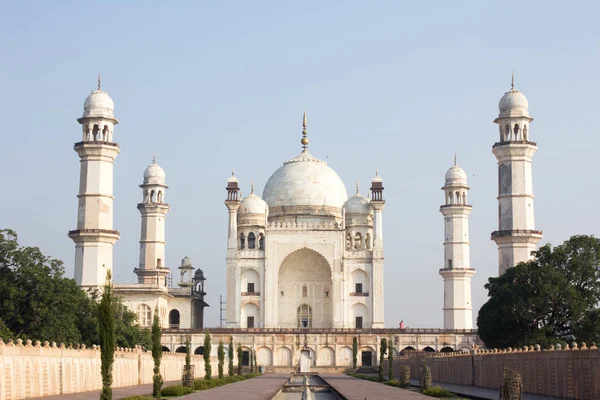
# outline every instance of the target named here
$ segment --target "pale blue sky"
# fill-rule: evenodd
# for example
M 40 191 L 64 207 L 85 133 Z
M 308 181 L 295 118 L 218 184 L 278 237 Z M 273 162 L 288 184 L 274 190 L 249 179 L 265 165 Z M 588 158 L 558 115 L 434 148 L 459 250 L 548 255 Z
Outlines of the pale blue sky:
M 470 200 L 474 207 L 471 219 L 472 266 L 478 270 L 473 282 L 474 317 L 487 296 L 483 286 L 489 276 L 497 274 L 497 249 L 488 236 L 497 228 L 497 166 L 490 148 L 498 137 L 495 119 L 499 97 L 509 88 L 511 70 L 516 70 L 516 86 L 528 97 L 534 121 L 529 136 L 540 145 L 533 166 L 537 228 L 544 231 L 543 243 L 559 244 L 573 234 L 598 234 L 598 102 L 600 61 L 597 2 L 519 1 L 390 1 L 124 2 L 4 1 L 0 18 L 0 102 L 3 136 L 0 152 L 4 173 L 0 226 L 18 230 L 22 244 L 39 246 L 45 253 L 65 261 L 67 275 L 73 277 L 74 245 L 66 235 L 76 224 L 79 160 L 71 145 L 80 139 L 79 118 L 85 97 L 95 88 L 98 71 L 103 75 L 103 89 L 113 97 L 120 122 L 114 135 L 122 150 L 115 163 L 115 227 L 122 235 L 114 250 L 116 282 L 134 282 L 139 248 L 140 215 L 135 205 L 141 200 L 141 177 L 154 152 L 168 179 L 167 264 L 174 270 L 186 254 L 206 272 L 208 297 L 207 326 L 218 325 L 219 294 L 225 295 L 225 254 L 227 223 L 224 183 L 234 167 L 246 195 L 253 179 L 260 194 L 270 174 L 300 151 L 301 113 L 307 108 L 311 154 L 326 160 L 343 179 L 351 196 L 357 178 L 364 194 L 377 167 L 384 179 L 386 203 L 384 213 L 386 326 L 396 326 L 401 318 L 411 327 L 437 327 L 442 325 L 443 284 L 437 270 L 443 265 L 443 221 L 438 209 L 444 197 L 440 188 L 456 150 L 459 163 L 469 174 Z

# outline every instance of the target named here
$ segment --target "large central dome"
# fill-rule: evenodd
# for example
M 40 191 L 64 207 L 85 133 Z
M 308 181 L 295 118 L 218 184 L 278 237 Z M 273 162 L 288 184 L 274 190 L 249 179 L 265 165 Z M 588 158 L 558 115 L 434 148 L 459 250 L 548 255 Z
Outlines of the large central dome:
M 269 207 L 269 217 L 296 217 L 301 216 L 322 218 L 323 217 L 332 217 L 341 218 L 341 209 L 347 198 L 346 189 L 341 179 L 334 170 L 329 167 L 324 161 L 317 159 L 304 150 L 299 156 L 286 162 L 270 177 L 265 186 L 263 196 Z

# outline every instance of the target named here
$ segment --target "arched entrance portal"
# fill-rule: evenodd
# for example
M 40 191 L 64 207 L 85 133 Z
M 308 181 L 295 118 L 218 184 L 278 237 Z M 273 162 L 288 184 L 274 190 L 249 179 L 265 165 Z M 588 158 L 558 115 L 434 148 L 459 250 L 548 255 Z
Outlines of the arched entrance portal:
M 332 328 L 331 298 L 332 272 L 328 261 L 320 254 L 308 248 L 303 248 L 292 253 L 284 259 L 279 269 L 278 278 L 278 325 L 282 328 Z

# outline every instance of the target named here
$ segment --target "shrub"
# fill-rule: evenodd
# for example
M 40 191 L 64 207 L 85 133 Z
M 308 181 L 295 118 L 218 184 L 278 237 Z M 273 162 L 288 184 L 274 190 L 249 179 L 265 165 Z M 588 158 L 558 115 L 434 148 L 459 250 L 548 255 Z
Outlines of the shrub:
M 411 371 L 409 367 L 405 365 L 400 367 L 400 382 L 399 386 L 405 388 L 410 386 Z
M 420 387 L 422 391 L 426 390 L 432 387 L 432 377 L 430 368 L 428 365 L 424 365 L 421 367 L 420 386 Z
M 504 370 L 504 377 L 502 385 L 500 389 L 501 393 L 501 398 L 508 400 L 520 400 L 522 392 L 522 380 L 521 376 L 517 372 L 505 367 Z
M 188 387 L 180 386 L 169 386 L 162 389 L 161 394 L 163 396 L 180 396 L 192 393 L 194 392 L 194 390 Z
M 216 387 L 216 380 L 207 380 L 204 379 L 200 380 L 195 380 L 194 383 L 194 389 L 197 390 L 205 390 L 210 389 Z
M 397 380 L 389 380 L 384 382 L 386 385 L 393 386 L 399 386 L 399 383 L 401 383 Z
M 453 393 L 449 391 L 438 386 L 434 386 L 428 388 L 421 391 L 421 393 L 429 396 L 442 398 L 447 397 L 456 397 L 456 394 Z

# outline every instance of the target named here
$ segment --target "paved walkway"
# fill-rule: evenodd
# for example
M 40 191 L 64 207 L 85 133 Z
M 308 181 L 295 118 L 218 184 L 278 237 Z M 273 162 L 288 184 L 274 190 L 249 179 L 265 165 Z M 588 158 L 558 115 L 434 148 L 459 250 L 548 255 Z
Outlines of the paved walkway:
M 116 400 L 122 399 L 126 397 L 137 395 L 148 395 L 152 393 L 152 384 L 141 385 L 118 388 L 113 388 L 113 399 Z M 72 394 L 65 394 L 32 398 L 27 400 L 76 400 L 99 399 L 101 391 L 91 391 Z M 181 383 L 180 381 L 174 381 L 172 382 L 166 382 L 163 386 L 168 386 L 177 385 Z
M 499 398 L 499 389 L 493 389 L 470 386 L 435 382 L 433 382 L 433 386 L 439 386 L 454 393 L 465 396 L 471 397 L 471 398 L 495 400 Z M 522 400 L 560 400 L 561 398 L 540 395 L 528 393 L 522 393 Z M 411 379 L 411 384 L 415 386 L 419 385 L 418 379 Z
M 328 382 L 327 383 L 348 400 L 365 400 L 388 399 L 425 400 L 431 400 L 432 397 L 423 395 L 418 392 L 389 386 L 384 384 L 351 377 L 344 374 L 337 374 L 335 375 L 319 375 Z
M 236 399 L 253 400 L 271 400 L 280 389 L 290 378 L 292 374 L 267 374 L 258 377 L 230 384 L 184 396 L 176 398 L 178 399 L 193 400 L 232 400 Z

